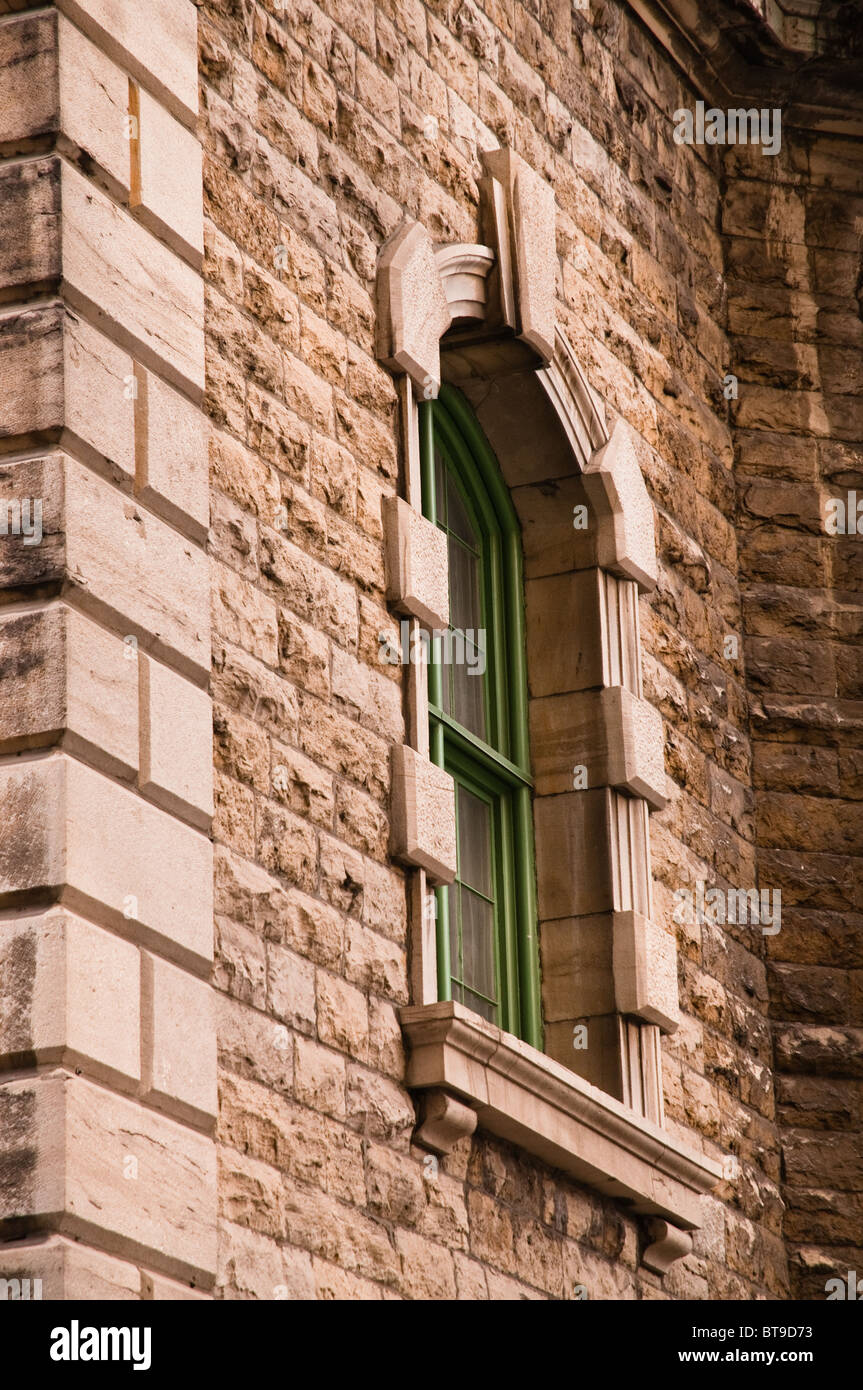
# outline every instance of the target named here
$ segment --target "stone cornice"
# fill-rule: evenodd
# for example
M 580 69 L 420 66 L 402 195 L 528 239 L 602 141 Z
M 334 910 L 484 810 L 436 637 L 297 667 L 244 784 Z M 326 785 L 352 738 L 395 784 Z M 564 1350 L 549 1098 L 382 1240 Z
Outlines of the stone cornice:
M 842 29 L 824 0 L 736 0 L 629 0 L 630 7 L 672 56 L 703 99 L 721 107 L 781 106 L 787 125 L 851 135 L 863 135 L 863 96 L 859 84 L 860 42 L 851 29 Z
M 719 1164 L 703 1154 L 678 1144 L 665 1130 L 638 1115 L 547 1056 L 478 1017 L 455 1002 L 403 1008 L 400 1015 L 409 1050 L 407 1080 L 410 1088 L 442 1090 L 476 1111 L 478 1126 L 513 1143 L 607 1195 L 632 1202 L 636 1212 L 663 1218 L 686 1231 L 700 1225 L 700 1197 L 717 1183 L 723 1174 Z

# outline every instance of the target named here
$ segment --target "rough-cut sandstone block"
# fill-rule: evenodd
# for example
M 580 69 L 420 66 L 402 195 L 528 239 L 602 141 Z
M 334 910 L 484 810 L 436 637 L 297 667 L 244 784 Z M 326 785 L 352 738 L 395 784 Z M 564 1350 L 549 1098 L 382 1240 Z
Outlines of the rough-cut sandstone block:
M 141 701 L 141 789 L 173 811 L 183 815 L 207 829 L 213 813 L 212 709 L 209 695 L 167 667 L 142 654 L 139 658 Z
M 58 8 L 67 15 L 102 49 L 135 77 L 140 78 L 190 128 L 194 127 L 198 108 L 197 13 L 191 0 L 148 0 L 147 6 L 117 5 L 114 0 L 59 0 Z
M 67 1232 L 95 1240 L 106 1239 L 129 1255 L 179 1278 L 212 1280 L 216 1263 L 216 1182 L 214 1145 L 208 1137 L 80 1077 L 58 1074 L 5 1083 L 0 1089 L 0 1138 L 8 1180 L 0 1190 L 0 1220 L 23 1216 L 48 1229 L 62 1221 Z
M 199 1125 L 208 1126 L 216 1112 L 216 1048 L 212 990 L 208 981 L 200 980 L 162 959 L 145 952 L 142 961 L 143 1035 L 144 1041 L 143 1078 L 146 1097 L 163 1108 L 173 1109 L 179 1117 Z
M 613 967 L 616 1007 L 622 1013 L 636 1015 L 668 1032 L 676 1031 L 679 1021 L 676 941 L 672 935 L 636 912 L 619 912 L 614 914 L 613 935 Z
M 655 587 L 657 575 L 654 534 L 654 511 L 640 470 L 630 427 L 619 419 L 608 442 L 593 455 L 583 475 L 583 483 L 598 527 L 596 561 L 599 566 L 636 581 L 641 591 L 650 591 Z
M 147 944 L 158 942 L 166 952 L 203 971 L 212 959 L 212 845 L 204 836 L 95 771 L 58 753 L 48 757 L 1 767 L 0 778 L 7 828 L 0 844 L 0 895 L 35 889 L 62 889 L 72 904 L 81 903 Z
M 520 336 L 529 343 L 546 363 L 551 361 L 555 347 L 555 306 L 557 259 L 556 242 L 556 203 L 553 189 L 515 152 L 508 148 L 483 152 L 483 162 L 487 170 L 503 189 L 507 206 Z
M 395 371 L 407 374 L 427 400 L 436 394 L 441 380 L 439 341 L 450 325 L 450 311 L 435 259 L 433 242 L 426 230 L 420 223 L 407 219 L 382 248 L 378 264 L 377 285 L 377 356 Z
M 138 767 L 138 677 L 134 655 L 127 644 L 62 603 L 31 612 L 10 614 L 0 620 L 0 668 L 6 673 L 0 687 L 0 743 L 10 748 L 43 745 L 61 738 L 65 747 L 121 776 L 132 778 Z
M 140 978 L 139 951 L 134 945 L 60 908 L 3 923 L 0 929 L 0 1053 L 5 1067 L 58 1063 L 83 1066 L 90 1073 L 110 1081 L 118 1076 L 135 1081 L 140 1078 Z
M 456 849 L 455 800 L 453 779 L 444 771 L 407 746 L 399 745 L 392 749 L 392 789 L 391 851 L 397 857 L 410 864 L 423 868 L 435 883 L 448 883 L 454 879 L 457 864 Z
M 449 622 L 449 598 L 447 542 L 445 533 L 399 497 L 384 498 L 383 507 L 387 576 L 387 599 L 399 610 L 415 616 L 431 630 L 447 627 Z
M 30 1279 L 32 1297 L 32 1280 L 41 1279 L 41 1296 L 44 1301 L 137 1301 L 141 1295 L 141 1281 L 137 1266 L 81 1243 L 54 1236 L 36 1244 L 18 1243 L 0 1247 L 0 1278 Z

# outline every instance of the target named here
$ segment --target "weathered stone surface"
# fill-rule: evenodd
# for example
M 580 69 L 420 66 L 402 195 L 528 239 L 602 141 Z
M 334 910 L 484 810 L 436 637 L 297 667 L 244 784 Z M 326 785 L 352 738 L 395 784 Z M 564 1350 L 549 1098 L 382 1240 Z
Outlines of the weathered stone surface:
M 127 1085 L 140 1079 L 140 954 L 134 945 L 72 913 L 56 908 L 7 923 L 0 937 L 0 956 L 3 985 L 0 1006 L 0 1051 L 6 1068 L 38 1064 L 75 1063 L 94 1076 Z
M 82 763 L 61 754 L 5 766 L 0 774 L 7 813 L 7 830 L 0 855 L 0 893 L 7 895 L 35 890 L 65 893 L 119 927 L 146 940 L 158 939 L 167 952 L 178 954 L 200 969 L 207 967 L 212 957 L 212 847 L 204 837 Z
M 216 1271 L 214 1149 L 208 1138 L 76 1076 L 59 1074 L 36 1079 L 7 1081 L 0 1089 L 5 1159 L 13 1177 L 0 1198 L 0 1216 L 5 1222 L 13 1218 L 36 1218 L 49 1229 L 61 1220 L 71 1234 L 99 1233 L 167 1273 L 208 1281 Z M 32 1150 L 57 1155 L 53 1163 L 44 1162 L 33 1173 Z

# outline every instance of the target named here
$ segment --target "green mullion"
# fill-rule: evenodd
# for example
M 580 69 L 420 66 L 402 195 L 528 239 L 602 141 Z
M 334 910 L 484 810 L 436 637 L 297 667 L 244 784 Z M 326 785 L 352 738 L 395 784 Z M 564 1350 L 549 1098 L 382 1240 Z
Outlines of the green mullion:
M 500 842 L 499 887 L 500 902 L 499 919 L 501 973 L 500 986 L 501 1005 L 499 1014 L 501 1025 L 507 1032 L 519 1034 L 519 977 L 518 925 L 512 883 L 514 866 L 513 859 L 512 827 L 509 796 L 499 799 L 497 810 Z
M 514 834 L 517 850 L 514 856 L 514 865 L 520 929 L 518 933 L 519 977 L 522 985 L 521 1000 L 521 1026 L 518 1033 L 525 1041 L 539 1050 L 543 1049 L 543 1036 L 540 979 L 538 966 L 537 909 L 534 870 L 534 843 L 531 792 L 526 786 L 515 790 L 513 801 Z
M 508 756 L 457 725 L 443 710 L 443 687 L 439 648 L 429 669 L 430 747 L 432 761 L 457 775 L 460 769 L 469 788 L 492 799 L 497 825 L 491 844 L 498 901 L 495 905 L 495 964 L 499 1001 L 491 1000 L 480 991 L 470 991 L 497 1010 L 501 1025 L 541 1049 L 542 1033 L 536 929 L 536 902 L 526 669 L 524 641 L 522 557 L 519 526 L 512 500 L 478 422 L 458 392 L 443 386 L 439 399 L 420 406 L 423 513 L 437 525 L 434 453 L 437 439 L 445 468 L 451 467 L 469 516 L 482 541 L 482 620 L 488 634 L 485 691 L 488 734 Z M 438 890 L 438 970 L 440 999 L 452 998 L 447 889 Z M 456 978 L 460 990 L 472 988 Z
M 469 731 L 459 725 L 439 707 L 432 705 L 430 700 L 430 714 L 435 726 L 442 730 L 446 729 L 446 737 L 451 739 L 464 752 L 474 755 L 494 764 L 494 771 L 509 784 L 516 786 L 532 786 L 531 780 L 521 769 Z

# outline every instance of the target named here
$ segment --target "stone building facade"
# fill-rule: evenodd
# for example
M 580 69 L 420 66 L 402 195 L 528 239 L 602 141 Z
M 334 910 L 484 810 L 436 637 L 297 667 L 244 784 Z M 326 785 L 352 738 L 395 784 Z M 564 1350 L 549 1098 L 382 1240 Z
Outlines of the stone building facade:
M 859 1264 L 863 1233 L 863 269 L 861 14 L 849 0 L 148 0 L 146 7 L 103 0 L 0 1 L 0 504 L 0 783 L 0 1279 L 42 1279 L 43 1297 L 66 1299 L 811 1299 Z M 446 548 L 426 506 L 427 422 L 447 408 L 470 421 L 494 459 L 520 531 L 531 862 L 517 889 L 535 954 L 536 1019 L 518 1035 L 447 997 L 436 923 L 458 864 L 453 778 L 433 752 L 425 664 L 381 659 L 422 627 L 449 621 Z M 754 925 L 716 906 L 756 887 L 773 912 Z

